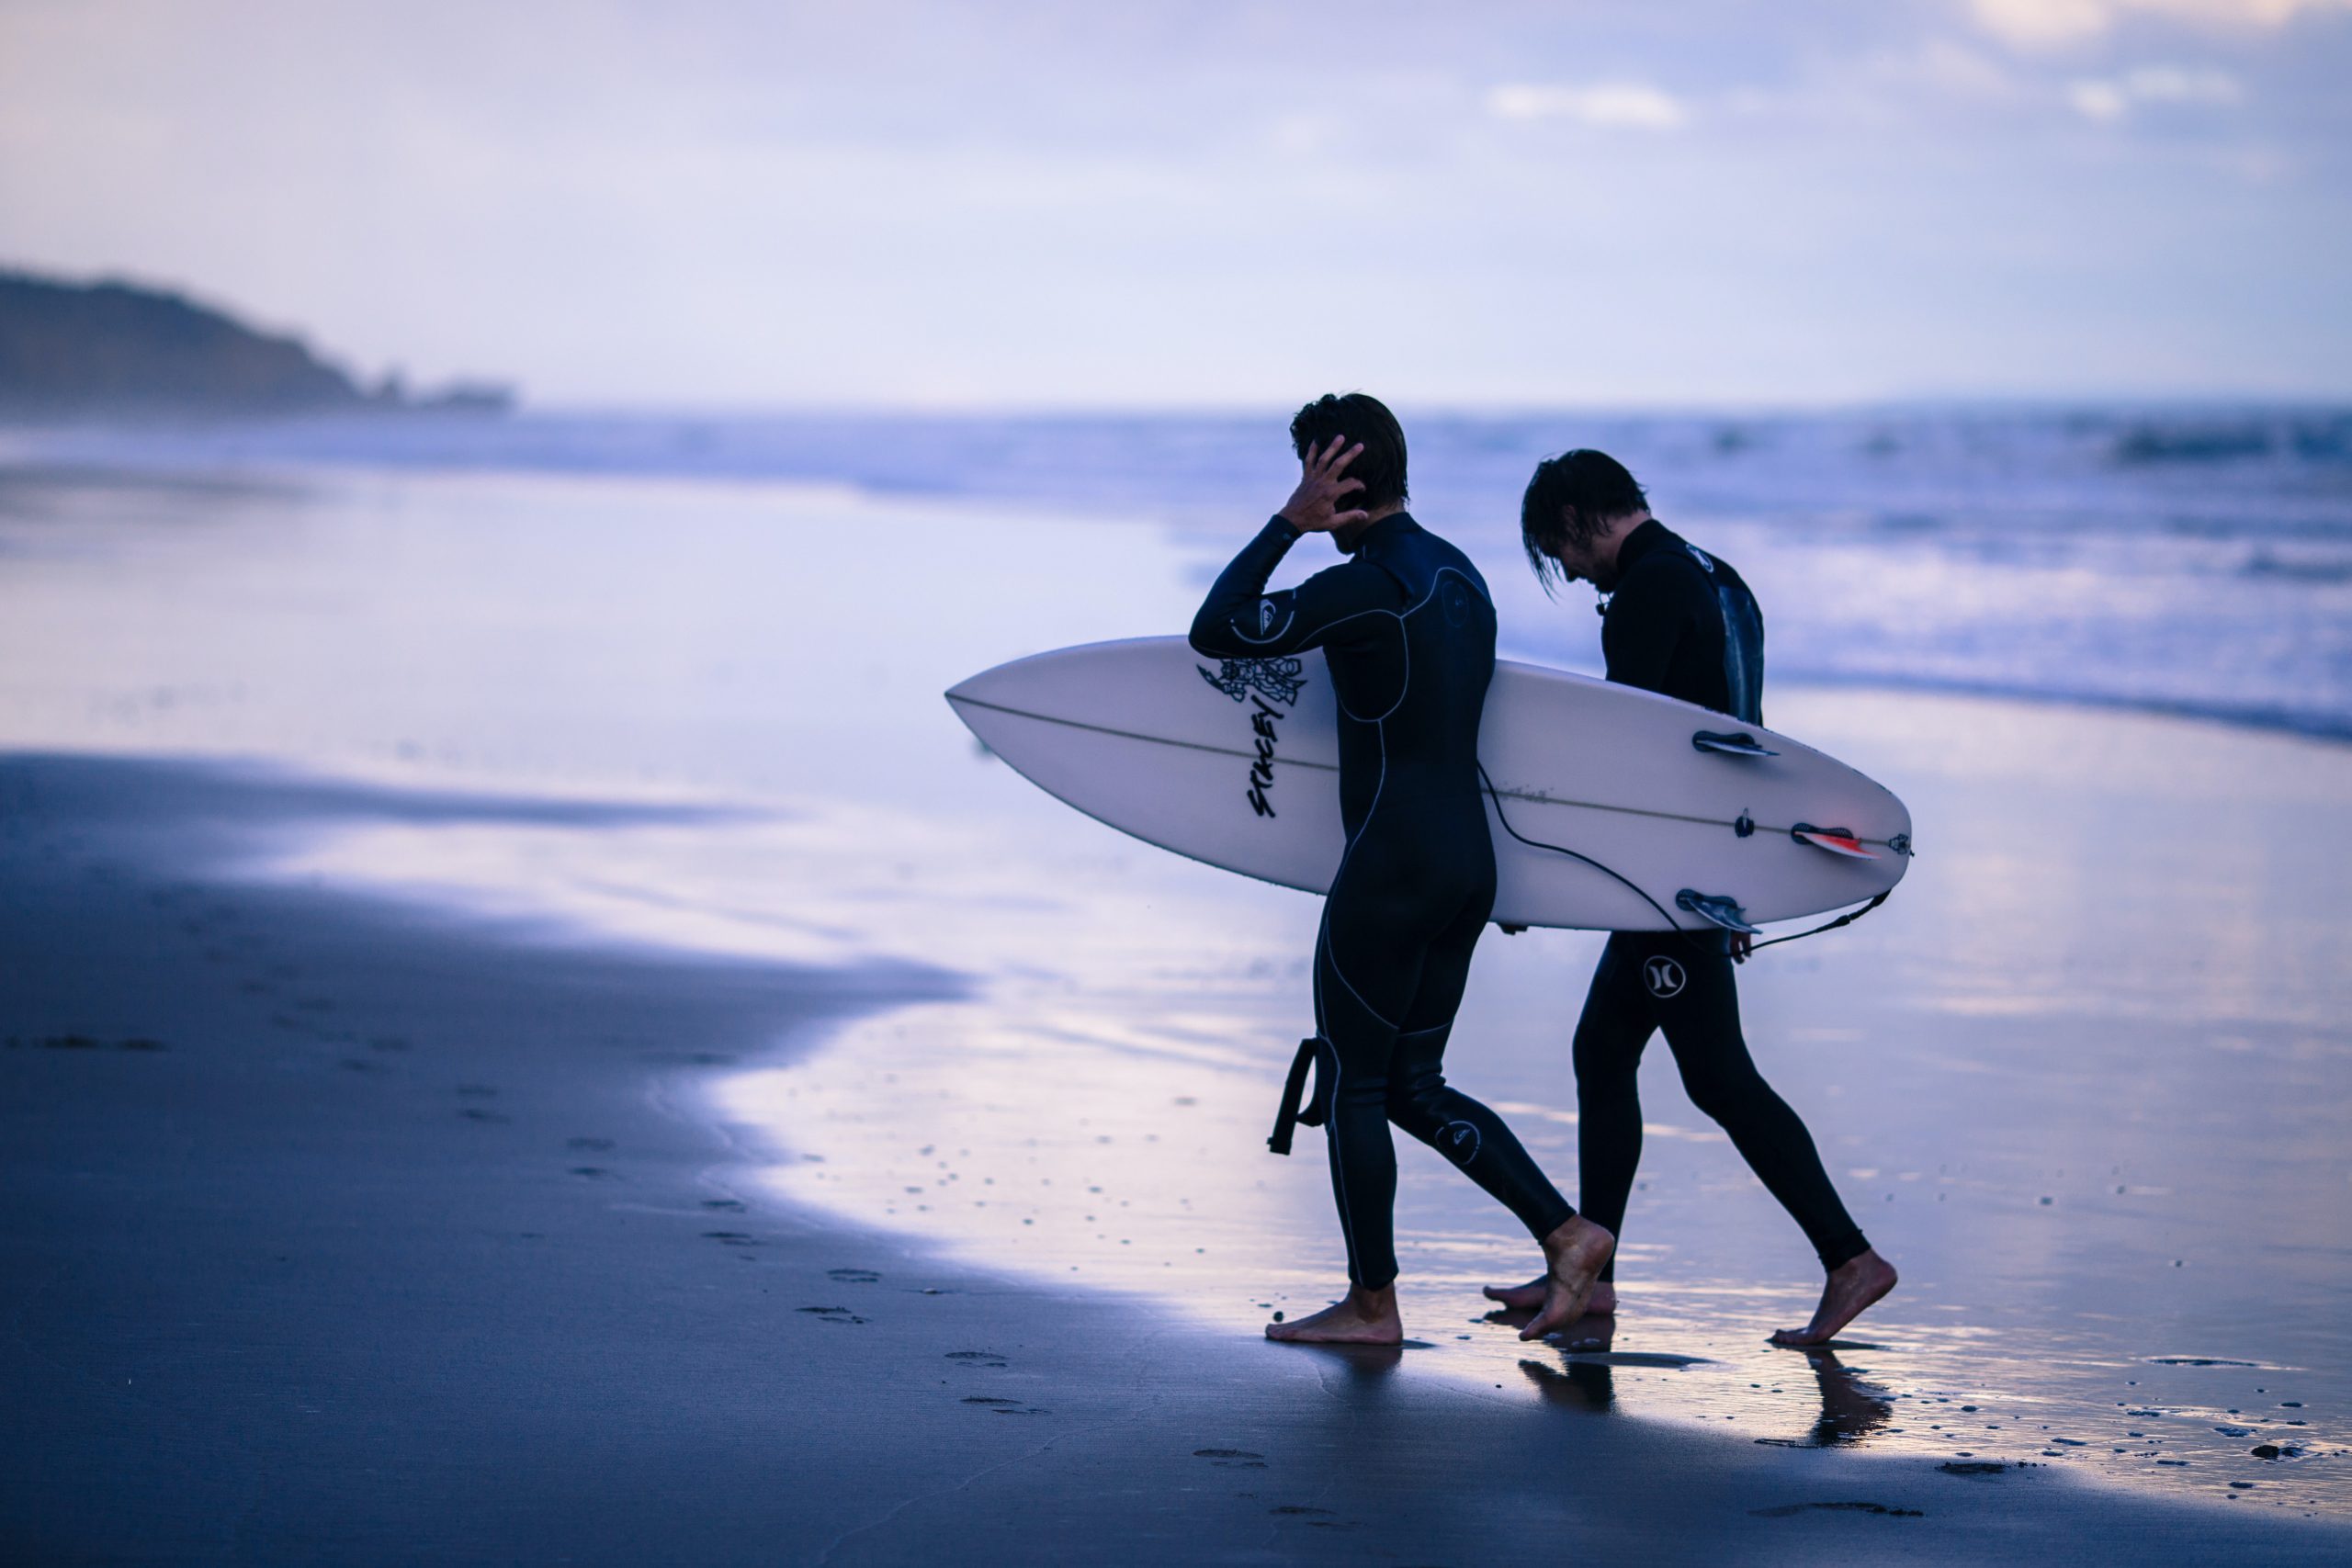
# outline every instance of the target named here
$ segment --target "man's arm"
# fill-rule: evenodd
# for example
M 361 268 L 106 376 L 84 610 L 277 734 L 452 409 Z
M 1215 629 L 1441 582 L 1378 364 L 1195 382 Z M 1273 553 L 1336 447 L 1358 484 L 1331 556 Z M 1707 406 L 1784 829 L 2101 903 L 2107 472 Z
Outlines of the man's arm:
M 1214 658 L 1255 658 L 1288 654 L 1378 629 L 1373 613 L 1402 609 L 1402 591 L 1388 574 L 1364 562 L 1351 562 L 1320 572 L 1295 590 L 1267 594 L 1264 584 L 1289 549 L 1306 532 L 1323 532 L 1365 521 L 1365 512 L 1345 509 L 1348 494 L 1362 488 L 1362 481 L 1344 478 L 1344 470 L 1363 446 L 1343 450 L 1336 436 L 1329 447 L 1305 456 L 1300 483 L 1288 502 L 1235 558 L 1212 587 L 1191 627 L 1190 641 L 1196 651 Z
M 1242 549 L 1214 584 L 1191 626 L 1190 643 L 1200 654 L 1220 658 L 1261 658 L 1293 653 L 1378 629 L 1372 612 L 1395 613 L 1402 608 L 1402 591 L 1388 574 L 1364 562 L 1347 562 L 1318 573 L 1295 590 L 1264 592 L 1266 580 L 1301 534 L 1277 515 Z

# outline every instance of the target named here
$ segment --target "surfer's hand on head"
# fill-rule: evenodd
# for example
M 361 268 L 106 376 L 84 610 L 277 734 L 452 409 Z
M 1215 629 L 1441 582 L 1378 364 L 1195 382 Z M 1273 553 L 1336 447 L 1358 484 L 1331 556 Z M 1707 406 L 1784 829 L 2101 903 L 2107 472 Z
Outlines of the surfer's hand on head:
M 1303 533 L 1328 532 L 1365 521 L 1370 513 L 1361 509 L 1342 509 L 1350 493 L 1364 489 L 1363 480 L 1342 477 L 1347 465 L 1364 449 L 1361 442 L 1343 450 L 1344 436 L 1334 436 L 1328 446 L 1318 451 L 1311 446 L 1302 462 L 1302 479 L 1279 514 Z
M 1735 963 L 1744 963 L 1750 954 L 1753 944 L 1753 935 L 1747 932 L 1735 931 L 1729 933 L 1728 948 L 1730 955 Z

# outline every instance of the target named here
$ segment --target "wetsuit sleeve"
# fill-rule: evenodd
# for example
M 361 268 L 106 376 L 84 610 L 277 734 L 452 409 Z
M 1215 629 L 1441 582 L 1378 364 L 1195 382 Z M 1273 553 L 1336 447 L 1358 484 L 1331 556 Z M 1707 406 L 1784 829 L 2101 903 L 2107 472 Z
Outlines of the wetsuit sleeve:
M 1390 574 L 1366 562 L 1351 561 L 1320 572 L 1294 590 L 1265 592 L 1267 580 L 1301 534 L 1278 514 L 1239 552 L 1213 585 L 1192 626 L 1189 642 L 1199 654 L 1218 658 L 1262 658 L 1374 636 L 1381 628 L 1372 612 L 1395 613 L 1402 607 L 1403 592 Z
M 1607 680 L 1671 695 L 1667 689 L 1675 650 L 1692 626 L 1692 585 L 1685 581 L 1689 573 L 1656 569 L 1631 572 L 1611 598 L 1601 633 Z

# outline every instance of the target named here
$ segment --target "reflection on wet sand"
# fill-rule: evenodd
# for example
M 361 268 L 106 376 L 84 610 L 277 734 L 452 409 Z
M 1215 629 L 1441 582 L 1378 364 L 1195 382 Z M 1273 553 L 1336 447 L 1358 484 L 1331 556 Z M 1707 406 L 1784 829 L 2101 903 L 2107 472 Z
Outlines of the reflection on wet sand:
M 1812 1370 L 1821 1399 L 1821 1413 L 1807 1438 L 1792 1441 L 1789 1446 L 1825 1447 L 1857 1442 L 1891 1421 L 1894 1409 L 1883 1388 L 1866 1382 L 1841 1363 L 1833 1350 L 1816 1348 L 1803 1352 Z
M 1285 1348 L 1331 1363 L 1333 1375 L 1326 1379 L 1327 1390 L 1334 1386 L 1367 1388 L 1384 1382 L 1403 1364 L 1408 1351 L 1433 1348 L 1427 1341 L 1408 1340 L 1397 1345 L 1356 1345 L 1300 1341 L 1288 1343 Z
M 1615 1351 L 1616 1318 L 1589 1315 L 1552 1340 L 1553 1359 L 1521 1357 L 1518 1367 L 1546 1403 L 1578 1411 L 1609 1412 L 1618 1409 L 1617 1370 L 1631 1367 L 1679 1370 L 1712 1364 L 1710 1358 L 1665 1352 Z M 1885 1389 L 1861 1379 L 1829 1349 L 1801 1351 L 1811 1368 L 1819 1399 L 1819 1414 L 1803 1437 L 1758 1436 L 1753 1441 L 1774 1447 L 1823 1448 L 1858 1443 L 1890 1422 L 1894 1410 Z M 1489 1321 L 1517 1330 L 1532 1316 L 1525 1309 L 1505 1309 L 1487 1314 Z M 1758 1401 L 1758 1411 L 1768 1418 L 1788 1408 L 1784 1402 Z

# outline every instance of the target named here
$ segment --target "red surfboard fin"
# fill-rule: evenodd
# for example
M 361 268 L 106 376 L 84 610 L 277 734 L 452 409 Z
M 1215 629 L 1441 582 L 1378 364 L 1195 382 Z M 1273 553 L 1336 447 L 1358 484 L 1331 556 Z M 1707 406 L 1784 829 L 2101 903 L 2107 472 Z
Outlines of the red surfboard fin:
M 1791 836 L 1797 840 L 1841 856 L 1875 861 L 1880 855 L 1862 842 L 1849 829 L 1842 828 L 1818 828 L 1801 821 L 1791 829 Z

